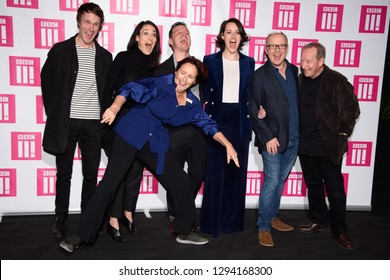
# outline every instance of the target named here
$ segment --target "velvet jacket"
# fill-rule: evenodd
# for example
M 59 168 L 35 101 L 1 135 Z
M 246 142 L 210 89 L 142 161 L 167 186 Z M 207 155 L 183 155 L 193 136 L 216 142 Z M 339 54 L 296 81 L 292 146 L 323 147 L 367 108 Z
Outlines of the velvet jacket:
M 278 139 L 280 146 L 278 149 L 278 153 L 282 153 L 287 149 L 289 141 L 289 122 L 290 124 L 289 104 L 286 96 L 280 83 L 275 75 L 274 70 L 270 62 L 268 60 L 265 65 L 256 70 L 252 76 L 249 93 L 249 111 L 250 113 L 254 131 L 256 136 L 255 141 L 255 146 L 258 146 L 262 150 L 266 150 L 266 143 L 275 137 Z M 298 67 L 287 62 L 292 71 L 297 86 L 298 84 Z M 260 105 L 266 110 L 266 117 L 263 119 L 259 119 L 258 116 Z
M 208 70 L 209 77 L 201 86 L 201 99 L 205 106 L 205 110 L 210 117 L 219 123 L 221 117 L 220 114 L 220 105 L 222 104 L 223 86 L 223 64 L 222 55 L 223 49 L 217 53 L 205 56 L 203 60 Z M 254 69 L 255 64 L 254 59 L 239 52 L 240 81 L 239 90 L 240 118 L 240 137 L 251 139 L 252 134 L 252 130 L 248 108 L 248 91 L 250 79 Z
M 44 106 L 47 117 L 42 144 L 45 151 L 49 153 L 57 154 L 65 151 L 67 143 L 68 127 L 70 116 L 71 101 L 76 81 L 78 70 L 78 60 L 75 42 L 76 35 L 67 40 L 55 44 L 50 50 L 46 61 L 41 71 L 41 89 Z M 95 71 L 101 114 L 105 111 L 104 104 L 108 104 L 112 96 L 105 96 L 104 92 L 104 88 L 109 69 L 112 61 L 112 54 L 102 47 L 94 40 L 96 50 L 95 63 Z
M 331 70 L 328 66 L 324 65 L 323 75 L 317 95 L 316 106 L 316 118 L 318 125 L 322 142 L 326 153 L 330 161 L 334 164 L 338 165 L 344 154 L 348 148 L 348 138 L 352 134 L 356 121 L 360 114 L 359 104 L 352 85 L 348 82 L 347 78 L 337 71 Z M 304 78 L 303 74 L 299 75 L 299 88 L 301 88 Z M 347 135 L 340 135 L 345 133 Z

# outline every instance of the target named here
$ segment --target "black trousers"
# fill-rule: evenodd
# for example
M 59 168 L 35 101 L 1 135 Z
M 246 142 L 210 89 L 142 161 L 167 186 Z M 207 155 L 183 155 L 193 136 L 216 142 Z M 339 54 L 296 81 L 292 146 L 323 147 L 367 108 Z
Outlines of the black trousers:
M 115 133 L 108 163 L 103 179 L 100 182 L 84 214 L 78 229 L 77 234 L 81 240 L 87 243 L 94 242 L 106 212 L 107 208 L 114 198 L 116 192 L 123 178 L 136 158 L 141 161 L 144 166 L 154 174 L 157 168 L 157 154 L 151 154 L 150 151 L 149 143 L 146 143 L 143 148 L 139 151 L 129 144 Z M 185 171 L 179 166 L 174 158 L 168 152 L 165 157 L 163 174 L 156 176 L 163 186 L 167 188 L 172 195 L 177 213 L 177 221 L 175 224 L 175 232 L 182 234 L 189 234 L 195 223 L 195 203 L 189 191 L 189 180 Z
M 81 152 L 83 181 L 82 185 L 81 202 L 81 211 L 83 213 L 96 189 L 98 170 L 101 157 L 101 147 L 100 143 L 101 133 L 101 127 L 100 120 L 70 119 L 68 131 L 68 136 L 66 149 L 64 153 L 56 155 L 56 165 L 57 169 L 56 182 L 56 188 L 55 209 L 56 213 L 68 213 L 70 193 L 71 181 L 76 144 L 78 143 Z
M 320 224 L 329 224 L 329 214 L 326 202 L 326 194 L 328 197 L 332 230 L 336 234 L 347 233 L 346 216 L 346 195 L 344 189 L 344 179 L 341 171 L 342 161 L 337 165 L 333 164 L 328 158 L 327 156 L 306 156 L 300 155 L 299 157 L 303 173 L 304 180 L 308 190 L 308 194 L 309 210 L 312 222 Z
M 182 169 L 187 161 L 188 170 L 187 168 L 190 185 L 190 191 L 195 199 L 204 179 L 207 153 L 206 138 L 205 134 L 197 127 L 193 125 L 186 125 L 178 127 L 167 126 L 170 137 L 170 144 L 169 151 Z M 123 183 L 117 193 L 109 214 L 112 217 L 121 218 L 124 210 L 134 212 L 136 208 L 136 205 L 139 193 L 140 184 L 143 174 L 144 166 L 141 161 L 135 161 L 126 175 Z M 168 214 L 176 218 L 176 213 L 171 192 L 167 190 L 166 198 L 167 200 Z
M 187 162 L 187 170 L 190 182 L 190 190 L 193 196 L 193 199 L 195 199 L 201 186 L 205 176 L 205 172 L 207 153 L 207 143 L 205 138 L 206 136 L 201 130 L 201 129 L 192 125 L 188 125 L 180 127 L 169 127 L 168 129 L 170 136 L 170 144 L 169 151 L 181 167 L 184 168 L 185 163 Z M 173 217 L 176 217 L 176 213 L 171 193 L 168 190 L 166 196 L 167 202 L 168 214 Z

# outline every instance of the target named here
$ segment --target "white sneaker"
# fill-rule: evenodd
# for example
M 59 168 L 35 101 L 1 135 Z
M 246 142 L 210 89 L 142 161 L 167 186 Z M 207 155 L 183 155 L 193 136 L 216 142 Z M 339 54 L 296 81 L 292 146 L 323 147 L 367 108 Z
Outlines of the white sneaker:
M 202 245 L 206 244 L 210 241 L 209 240 L 200 236 L 193 232 L 192 232 L 188 235 L 178 235 L 176 239 L 177 242 L 183 244 Z

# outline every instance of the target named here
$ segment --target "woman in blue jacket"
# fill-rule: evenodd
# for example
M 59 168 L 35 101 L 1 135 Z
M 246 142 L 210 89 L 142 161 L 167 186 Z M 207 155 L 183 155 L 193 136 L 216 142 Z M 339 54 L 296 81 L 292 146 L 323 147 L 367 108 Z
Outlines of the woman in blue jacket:
M 177 126 L 192 123 L 202 128 L 204 132 L 226 147 L 226 160 L 229 164 L 232 159 L 238 167 L 239 165 L 237 154 L 232 145 L 219 130 L 216 124 L 203 110 L 199 101 L 191 91 L 190 87 L 207 77 L 207 70 L 203 63 L 193 57 L 188 57 L 179 62 L 175 74 L 153 78 L 149 78 L 136 82 L 130 82 L 123 86 L 112 105 L 103 114 L 102 123 L 112 124 L 122 105 L 130 98 L 138 102 L 118 121 L 114 128 L 115 132 L 107 167 L 103 178 L 100 182 L 92 199 L 87 208 L 76 234 L 71 236 L 60 243 L 60 247 L 70 253 L 79 247 L 81 242 L 90 243 L 94 242 L 107 207 L 112 200 L 120 182 L 135 159 L 140 160 L 172 194 L 177 214 L 174 231 L 178 233 L 176 241 L 183 244 L 203 245 L 207 243 L 208 239 L 201 237 L 192 231 L 195 223 L 195 205 L 192 192 L 190 189 L 188 175 L 168 152 L 169 136 L 163 124 Z
M 209 141 L 205 179 L 201 218 L 201 230 L 215 237 L 221 232 L 234 232 L 244 230 L 244 225 L 246 182 L 249 145 L 252 133 L 248 110 L 248 87 L 250 78 L 254 70 L 254 59 L 239 52 L 249 39 L 241 22 L 235 18 L 230 18 L 222 23 L 216 41 L 217 46 L 222 50 L 218 52 L 204 57 L 204 62 L 209 71 L 209 76 L 204 85 L 203 96 L 206 111 L 211 118 L 216 121 L 223 134 L 232 142 L 238 153 L 241 169 L 231 164 L 226 165 L 225 156 L 225 151 L 213 143 Z

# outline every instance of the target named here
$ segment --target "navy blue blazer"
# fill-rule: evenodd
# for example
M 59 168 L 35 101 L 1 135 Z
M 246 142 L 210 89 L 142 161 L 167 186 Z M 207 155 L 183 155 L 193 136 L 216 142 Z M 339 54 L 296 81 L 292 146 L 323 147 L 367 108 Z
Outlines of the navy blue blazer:
M 282 153 L 287 149 L 289 140 L 289 106 L 287 98 L 274 72 L 271 64 L 268 60 L 266 64 L 257 69 L 252 76 L 249 92 L 249 110 L 251 117 L 254 132 L 256 136 L 255 141 L 255 146 L 258 146 L 262 150 L 266 150 L 266 143 L 275 137 L 278 139 L 280 146 L 277 152 Z M 288 67 L 291 67 L 297 86 L 298 84 L 298 70 L 297 66 L 288 63 Z M 266 112 L 266 116 L 263 120 L 258 118 L 258 112 L 261 104 Z
M 223 68 L 222 55 L 223 49 L 217 53 L 205 56 L 203 60 L 208 70 L 209 77 L 208 78 L 201 87 L 201 98 L 205 105 L 205 110 L 213 120 L 214 119 L 218 124 L 221 118 L 220 113 L 220 105 L 222 104 L 223 86 Z M 255 63 L 254 59 L 239 52 L 240 81 L 239 92 L 240 116 L 240 138 L 247 138 L 251 139 L 252 134 L 252 130 L 248 108 L 248 90 L 251 76 L 254 71 Z
M 179 106 L 177 102 L 175 91 L 176 85 L 174 81 L 175 74 L 171 74 L 127 83 L 120 90 L 119 95 L 123 96 L 127 100 L 132 99 L 137 102 L 117 123 L 115 127 L 115 132 L 135 148 L 140 150 L 148 140 L 150 144 L 150 149 L 152 153 L 158 153 L 157 175 L 162 174 L 165 154 L 168 150 L 169 144 L 169 136 L 163 125 L 180 126 L 186 124 L 193 124 L 201 128 L 205 134 L 212 136 L 219 131 L 218 127 L 215 121 L 210 118 L 202 108 L 200 102 L 191 90 L 187 90 L 187 101 L 185 106 Z

